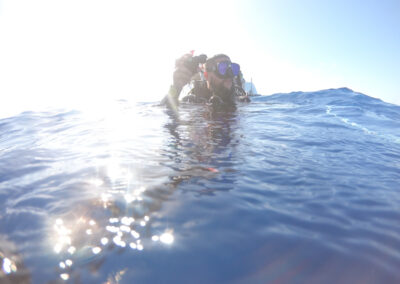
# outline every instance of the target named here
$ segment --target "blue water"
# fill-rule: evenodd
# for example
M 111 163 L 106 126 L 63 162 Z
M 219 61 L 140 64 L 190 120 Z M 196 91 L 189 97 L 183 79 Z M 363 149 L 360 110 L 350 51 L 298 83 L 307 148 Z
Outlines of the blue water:
M 110 104 L 107 109 L 55 110 L 44 112 L 26 112 L 0 121 L 0 283 L 185 283 L 400 283 L 400 107 L 343 88 L 306 93 L 293 93 L 254 97 L 252 103 L 238 106 L 236 113 L 211 114 L 202 106 L 182 105 L 176 113 L 151 103 L 132 103 L 121 101 Z

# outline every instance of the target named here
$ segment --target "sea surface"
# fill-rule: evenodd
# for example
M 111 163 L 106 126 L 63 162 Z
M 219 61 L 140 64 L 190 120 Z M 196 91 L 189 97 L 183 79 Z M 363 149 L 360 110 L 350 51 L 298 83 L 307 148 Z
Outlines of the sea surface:
M 57 109 L 39 112 L 24 112 L 16 116 L 0 119 L 0 283 L 400 283 L 400 106 L 392 105 L 345 88 L 254 97 L 250 104 L 239 105 L 234 113 L 212 113 L 201 105 L 182 105 L 175 111 L 150 103 L 112 102 L 107 108 L 99 109 L 95 104 L 87 110 Z

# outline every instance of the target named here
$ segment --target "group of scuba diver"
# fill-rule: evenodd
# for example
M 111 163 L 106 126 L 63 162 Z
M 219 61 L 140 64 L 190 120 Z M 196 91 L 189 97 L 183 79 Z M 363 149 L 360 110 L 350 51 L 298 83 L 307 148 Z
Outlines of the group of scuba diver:
M 183 102 L 205 104 L 213 110 L 220 111 L 236 110 L 236 102 L 251 102 L 243 88 L 244 80 L 239 64 L 231 62 L 230 58 L 224 54 L 218 54 L 208 59 L 205 54 L 193 56 L 193 52 L 184 55 L 176 60 L 175 65 L 175 70 L 173 74 L 173 83 L 170 88 L 168 93 L 160 103 L 174 109 L 178 106 L 180 94 L 184 86 L 190 83 L 192 88 L 181 100 Z

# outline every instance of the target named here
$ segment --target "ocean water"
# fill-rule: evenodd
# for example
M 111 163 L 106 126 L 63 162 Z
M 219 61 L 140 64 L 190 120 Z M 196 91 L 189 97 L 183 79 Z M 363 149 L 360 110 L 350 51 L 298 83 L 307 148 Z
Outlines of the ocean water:
M 239 105 L 236 112 L 211 114 L 204 106 L 183 105 L 175 112 L 151 103 L 114 102 L 105 109 L 67 110 L 56 109 L 43 112 L 27 112 L 0 120 L 0 283 L 400 283 L 400 107 L 342 88 L 305 93 L 301 92 L 254 97 L 250 104 Z

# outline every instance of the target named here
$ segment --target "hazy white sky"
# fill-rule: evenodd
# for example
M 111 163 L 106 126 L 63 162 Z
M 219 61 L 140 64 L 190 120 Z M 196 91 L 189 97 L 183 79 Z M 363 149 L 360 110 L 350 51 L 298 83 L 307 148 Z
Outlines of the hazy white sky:
M 400 0 L 363 1 L 345 0 L 331 1 L 325 0 L 215 1 L 211 0 L 193 1 L 174 0 L 166 1 L 94 1 L 76 0 L 63 1 L 53 0 L 0 0 L 0 93 L 2 100 L 0 112 L 6 112 L 12 109 L 25 110 L 34 109 L 49 105 L 68 106 L 97 104 L 109 98 L 124 98 L 142 101 L 155 101 L 162 98 L 171 82 L 174 60 L 182 54 L 194 49 L 198 53 L 214 54 L 227 53 L 233 61 L 240 63 L 247 80 L 253 79 L 259 93 L 266 95 L 278 92 L 309 91 L 346 86 L 356 91 L 400 105 L 400 23 Z

